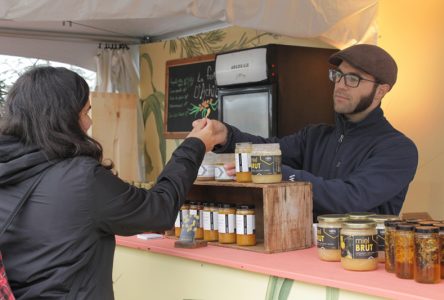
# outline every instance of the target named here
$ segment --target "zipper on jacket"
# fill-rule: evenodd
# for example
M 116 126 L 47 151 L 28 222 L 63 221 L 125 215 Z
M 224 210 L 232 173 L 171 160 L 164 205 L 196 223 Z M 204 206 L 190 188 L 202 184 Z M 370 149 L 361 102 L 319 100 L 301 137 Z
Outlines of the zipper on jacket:
M 341 134 L 338 140 L 338 143 L 336 149 L 336 153 L 337 153 L 342 143 L 344 138 L 344 134 Z

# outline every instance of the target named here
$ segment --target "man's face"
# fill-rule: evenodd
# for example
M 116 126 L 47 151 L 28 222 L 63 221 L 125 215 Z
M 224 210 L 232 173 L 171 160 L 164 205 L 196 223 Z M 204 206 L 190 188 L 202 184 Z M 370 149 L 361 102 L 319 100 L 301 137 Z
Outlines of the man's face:
M 340 82 L 335 84 L 333 99 L 334 99 L 334 110 L 338 113 L 345 114 L 348 118 L 358 115 L 363 115 L 364 118 L 368 113 L 374 109 L 375 105 L 372 106 L 377 87 L 377 84 L 371 81 L 375 81 L 374 77 L 355 68 L 345 61 L 344 61 L 339 65 L 338 70 L 344 74 L 352 73 L 364 79 L 372 80 L 370 81 L 365 80 L 361 80 L 358 87 L 353 88 L 345 85 L 345 79 L 341 78 Z

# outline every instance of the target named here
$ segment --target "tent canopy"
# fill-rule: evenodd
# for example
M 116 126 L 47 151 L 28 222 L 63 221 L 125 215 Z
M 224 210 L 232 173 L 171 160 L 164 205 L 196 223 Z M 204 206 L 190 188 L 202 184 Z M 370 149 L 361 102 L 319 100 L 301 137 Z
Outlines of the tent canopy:
M 61 1 L 53 0 L 30 1 L 26 0 L 1 0 L 0 13 L 0 54 L 23 56 L 54 60 L 77 65 L 93 70 L 95 66 L 93 58 L 99 42 L 126 43 L 132 45 L 153 41 L 179 37 L 234 25 L 299 38 L 317 38 L 335 47 L 341 48 L 351 44 L 362 42 L 376 43 L 376 27 L 374 23 L 377 10 L 377 0 L 245 0 L 241 1 L 231 0 L 148 0 L 144 1 L 70 0 Z

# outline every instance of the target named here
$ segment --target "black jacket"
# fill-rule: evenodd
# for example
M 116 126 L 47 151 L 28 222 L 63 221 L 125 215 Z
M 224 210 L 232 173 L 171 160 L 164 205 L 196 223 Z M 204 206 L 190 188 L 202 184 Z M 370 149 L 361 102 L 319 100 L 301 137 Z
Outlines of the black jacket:
M 377 108 L 365 119 L 357 123 L 348 122 L 343 115 L 336 115 L 336 126 L 323 124 L 307 126 L 297 133 L 279 139 L 275 138 L 265 139 L 244 133 L 233 127 L 228 126 L 229 132 L 228 143 L 217 152 L 233 152 L 236 142 L 249 141 L 256 143 L 279 143 L 282 152 L 283 176 L 285 180 L 307 181 L 311 182 L 313 186 L 314 216 L 329 213 L 342 213 L 362 211 L 367 211 L 382 214 L 399 214 L 407 192 L 409 184 L 413 179 L 416 171 L 418 160 L 418 154 L 415 144 L 404 135 L 392 127 L 383 115 L 382 109 Z
M 187 138 L 174 152 L 171 159 L 158 178 L 156 185 L 150 190 L 136 188 L 124 182 L 103 167 L 95 160 L 89 157 L 77 157 L 60 161 L 49 169 L 31 197 L 19 213 L 0 240 L 0 246 L 10 283 L 17 299 L 65 299 L 69 297 L 73 299 L 113 299 L 112 278 L 112 270 L 115 245 L 115 235 L 132 235 L 150 230 L 164 230 L 173 227 L 177 213 L 195 179 L 205 152 L 205 146 L 198 138 Z M 0 222 L 4 223 L 6 217 L 34 179 L 36 174 L 49 165 L 43 153 L 34 148 L 25 147 L 12 137 L 0 136 Z

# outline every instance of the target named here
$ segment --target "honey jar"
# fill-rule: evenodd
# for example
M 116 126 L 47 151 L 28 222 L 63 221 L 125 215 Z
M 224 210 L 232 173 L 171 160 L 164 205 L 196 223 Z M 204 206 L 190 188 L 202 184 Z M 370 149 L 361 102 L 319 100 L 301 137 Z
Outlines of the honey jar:
M 202 211 L 203 207 L 201 203 L 199 202 L 190 202 L 189 213 L 190 217 L 191 215 L 195 215 L 197 217 L 198 221 L 196 228 L 194 239 L 203 239 L 203 228 Z
M 218 211 L 218 237 L 219 243 L 227 244 L 236 243 L 236 234 L 235 230 L 236 220 L 236 204 L 220 203 Z
M 252 143 L 248 142 L 243 143 L 236 143 L 235 152 L 236 182 L 252 182 L 251 173 L 251 157 Z
M 414 279 L 414 246 L 415 248 L 414 239 L 414 231 L 415 225 L 411 224 L 403 223 L 399 223 L 396 225 L 395 238 L 395 273 L 398 278 L 409 279 Z
M 396 226 L 397 224 L 403 222 L 399 220 L 388 220 L 384 222 L 385 230 L 385 269 L 387 272 L 394 273 L 395 271 L 395 238 Z
M 175 237 L 180 237 L 181 231 L 182 226 L 184 218 L 189 215 L 189 210 L 190 206 L 188 201 L 185 201 L 183 205 L 182 205 L 178 214 L 176 218 L 175 225 Z
M 342 223 L 348 219 L 347 215 L 341 214 L 327 214 L 325 215 L 321 215 L 317 217 L 318 222 L 317 229 L 317 246 L 318 254 L 321 260 L 328 261 L 341 261 L 340 236 L 340 232 L 342 227 Z
M 433 225 L 439 228 L 440 247 L 441 251 L 440 257 L 441 273 L 441 279 L 443 279 L 444 277 L 444 223 L 436 223 Z
M 377 259 L 378 252 L 377 251 L 377 241 L 376 222 L 369 220 L 348 220 L 343 222 L 343 226 L 340 233 L 341 253 L 341 264 L 344 269 L 356 271 L 368 271 L 377 269 L 378 260 Z
M 252 144 L 251 161 L 251 166 L 252 182 L 257 183 L 275 183 L 282 181 L 281 165 L 282 167 L 281 158 L 281 154 L 280 145 L 277 143 L 270 144 Z
M 381 263 L 385 263 L 385 227 L 384 222 L 388 220 L 399 220 L 399 217 L 396 215 L 373 215 L 368 217 L 368 219 L 375 221 L 377 225 L 376 227 L 377 233 L 377 237 L 378 245 L 377 243 L 378 257 L 378 261 Z
M 211 152 L 207 152 L 209 153 L 206 153 L 202 162 L 198 170 L 198 174 L 196 180 L 203 181 L 207 181 L 216 179 L 215 178 L 215 162 L 216 154 Z
M 255 219 L 255 205 L 238 205 L 236 211 L 236 241 L 237 245 L 244 246 L 252 246 L 256 245 Z
M 203 239 L 206 241 L 217 241 L 218 239 L 218 208 L 215 203 L 211 202 L 208 202 L 203 204 Z
M 417 226 L 415 229 L 414 239 L 415 245 L 414 280 L 420 283 L 437 283 L 441 280 L 440 249 L 439 228 L 432 226 Z

